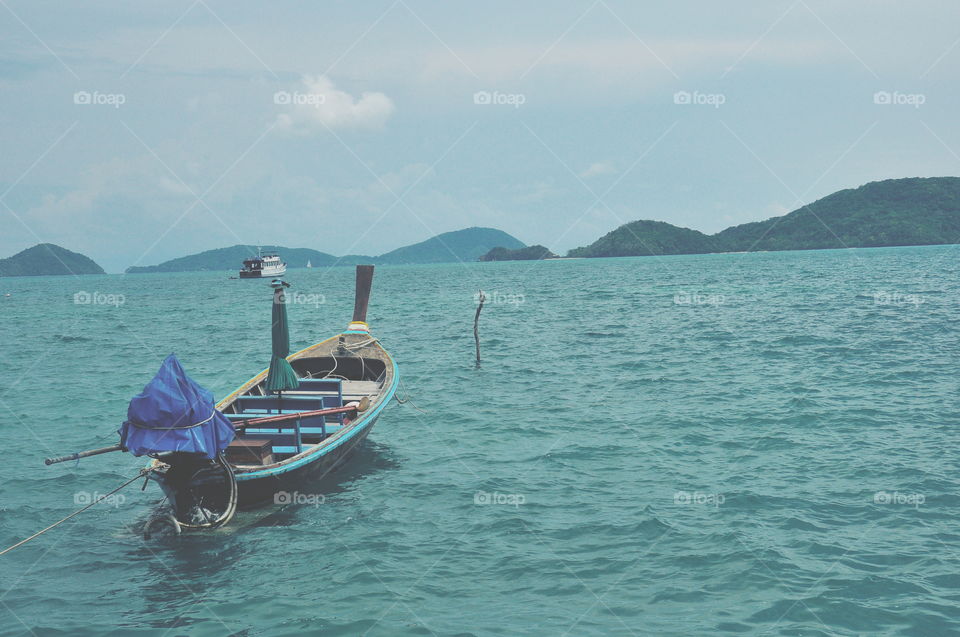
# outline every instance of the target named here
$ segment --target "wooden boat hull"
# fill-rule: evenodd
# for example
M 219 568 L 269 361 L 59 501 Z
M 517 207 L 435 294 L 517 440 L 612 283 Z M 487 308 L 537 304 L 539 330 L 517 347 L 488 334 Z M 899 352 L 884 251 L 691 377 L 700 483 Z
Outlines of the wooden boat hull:
M 259 279 L 266 278 L 274 278 L 282 275 L 286 273 L 286 266 L 272 268 L 269 270 L 252 270 L 254 271 L 242 270 L 239 271 L 239 278 L 243 279 L 246 278 L 255 278 Z
M 237 508 L 248 509 L 267 504 L 288 504 L 299 494 L 312 495 L 310 487 L 340 466 L 367 437 L 380 415 L 395 395 L 399 384 L 399 371 L 395 362 L 377 340 L 364 329 L 349 329 L 345 332 L 286 357 L 302 379 L 325 381 L 338 376 L 343 387 L 341 400 L 345 402 L 367 397 L 369 406 L 343 425 L 337 425 L 336 431 L 311 444 L 302 444 L 302 451 L 289 456 L 257 463 L 236 463 L 228 458 L 237 486 Z M 227 416 L 241 419 L 244 415 L 244 402 L 277 400 L 263 388 L 268 370 L 263 370 L 217 404 L 217 408 Z M 175 510 L 190 496 L 183 487 L 174 487 L 161 470 L 151 474 L 164 490 Z M 314 395 L 312 391 L 285 392 L 287 399 L 310 398 Z
M 305 495 L 314 495 L 310 488 L 343 464 L 366 438 L 373 426 L 375 419 L 360 433 L 345 444 L 320 456 L 315 460 L 300 467 L 276 476 L 269 476 L 238 481 L 238 509 L 250 509 L 269 504 L 291 504 L 296 494 Z

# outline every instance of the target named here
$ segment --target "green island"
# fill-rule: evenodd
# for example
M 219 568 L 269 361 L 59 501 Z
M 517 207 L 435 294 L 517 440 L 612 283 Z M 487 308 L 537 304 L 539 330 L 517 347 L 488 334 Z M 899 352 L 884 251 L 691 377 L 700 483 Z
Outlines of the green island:
M 658 221 L 636 221 L 625 224 L 605 235 L 590 245 L 570 250 L 569 257 L 604 257 L 820 249 L 946 244 L 960 243 L 960 178 L 953 177 L 895 179 L 868 183 L 858 188 L 841 190 L 782 216 L 731 227 L 712 235 Z
M 0 259 L 0 277 L 25 276 L 73 275 L 105 274 L 104 270 L 90 258 L 50 243 L 41 243 L 20 252 L 8 258 Z

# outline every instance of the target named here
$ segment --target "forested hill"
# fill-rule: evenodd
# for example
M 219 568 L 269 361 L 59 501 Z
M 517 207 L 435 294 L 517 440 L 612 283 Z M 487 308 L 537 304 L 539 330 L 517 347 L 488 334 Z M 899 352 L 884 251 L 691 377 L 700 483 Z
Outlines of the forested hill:
M 568 256 L 597 257 L 724 252 L 789 250 L 945 244 L 960 243 L 960 178 L 954 177 L 896 179 L 869 183 L 858 188 L 839 191 L 783 216 L 732 227 L 712 235 L 655 221 L 636 221 L 623 225 L 588 246 L 571 250 Z
M 76 275 L 93 274 L 104 274 L 104 270 L 91 259 L 81 254 L 70 251 L 54 244 L 42 243 L 27 249 L 11 257 L 0 260 L 0 276 Z

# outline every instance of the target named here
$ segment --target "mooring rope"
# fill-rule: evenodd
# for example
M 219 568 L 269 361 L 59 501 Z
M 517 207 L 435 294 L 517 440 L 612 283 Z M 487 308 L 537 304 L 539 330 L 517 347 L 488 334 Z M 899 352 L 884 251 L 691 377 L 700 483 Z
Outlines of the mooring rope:
M 379 339 L 375 337 L 370 337 L 368 340 L 350 345 L 344 344 L 343 348 L 352 351 L 360 349 L 378 341 Z
M 406 388 L 402 378 L 400 378 L 399 386 L 403 391 L 406 397 L 404 398 L 400 398 L 399 393 L 393 394 L 398 403 L 402 405 L 409 403 L 411 407 L 420 412 L 424 414 L 429 414 L 429 412 L 418 407 L 414 404 L 410 398 L 409 392 Z
M 53 524 L 9 547 L 0 552 L 0 556 L 36 538 L 97 504 L 115 493 L 154 470 L 150 468 L 144 468 L 136 476 L 125 482 L 110 492 L 99 497 L 89 504 L 74 512 Z

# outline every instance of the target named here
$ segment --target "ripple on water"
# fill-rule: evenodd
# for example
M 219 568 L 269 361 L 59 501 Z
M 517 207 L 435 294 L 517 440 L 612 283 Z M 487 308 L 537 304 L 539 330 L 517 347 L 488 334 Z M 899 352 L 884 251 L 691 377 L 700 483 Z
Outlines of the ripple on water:
M 401 364 L 405 388 L 421 410 L 393 405 L 385 411 L 363 450 L 334 479 L 302 487 L 324 493 L 323 505 L 243 513 L 235 528 L 202 538 L 157 537 L 146 545 L 135 531 L 159 498 L 128 487 L 121 505 L 98 507 L 7 556 L 0 577 L 6 604 L 38 634 L 95 635 L 107 624 L 118 634 L 160 635 L 172 627 L 195 634 L 234 634 L 506 635 L 619 634 L 947 635 L 960 632 L 956 518 L 960 489 L 954 463 L 958 347 L 952 322 L 960 309 L 960 269 L 946 247 L 677 257 L 560 262 L 381 268 L 375 286 L 370 323 Z M 2 308 L 0 394 L 6 465 L 0 488 L 0 537 L 9 545 L 76 509 L 75 493 L 107 490 L 138 471 L 142 460 L 112 455 L 43 469 L 41 457 L 112 443 L 130 396 L 142 388 L 167 352 L 175 350 L 190 374 L 221 397 L 267 365 L 269 312 L 224 312 L 223 307 L 259 307 L 256 288 L 215 273 L 104 277 L 97 287 L 126 297 L 120 309 L 73 305 L 73 280 L 39 277 Z M 290 271 L 291 281 L 328 297 L 322 308 L 290 306 L 293 345 L 306 346 L 342 328 L 352 300 L 353 271 L 335 267 L 324 272 Z M 486 306 L 480 321 L 483 366 L 474 366 L 471 298 L 480 289 L 524 292 L 524 304 Z M 723 294 L 727 302 L 717 306 L 676 305 L 675 294 Z M 923 295 L 917 306 L 875 303 L 874 290 Z M 202 304 L 183 296 L 186 288 L 206 290 Z M 10 329 L 29 319 L 30 331 Z

